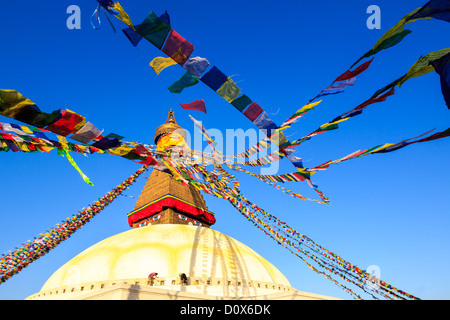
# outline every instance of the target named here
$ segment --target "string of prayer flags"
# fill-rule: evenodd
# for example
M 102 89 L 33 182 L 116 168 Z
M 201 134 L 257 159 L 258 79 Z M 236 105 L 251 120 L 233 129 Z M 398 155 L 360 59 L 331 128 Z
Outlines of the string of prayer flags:
M 203 99 L 201 100 L 197 100 L 190 103 L 180 104 L 183 109 L 188 110 L 193 110 L 200 111 L 206 113 L 206 108 L 204 100 Z
M 435 70 L 433 63 L 434 61 L 439 62 L 435 65 L 440 66 L 441 61 L 447 61 L 447 57 L 450 53 L 450 48 L 446 48 L 435 52 L 431 52 L 418 60 L 411 66 L 407 73 L 376 92 L 373 96 L 356 107 L 335 118 L 330 122 L 324 124 L 314 131 L 300 139 L 296 140 L 290 144 L 293 146 L 297 146 L 308 140 L 313 136 L 328 131 L 338 129 L 338 123 L 347 120 L 352 117 L 359 115 L 368 106 L 372 104 L 385 101 L 387 98 L 395 93 L 395 86 L 400 87 L 406 80 L 423 75 Z M 444 99 L 447 95 L 448 89 L 445 85 L 445 79 L 443 89 Z
M 385 101 L 388 97 L 394 94 L 395 94 L 395 88 L 393 85 L 389 90 L 389 91 L 385 93 L 381 93 L 373 96 L 359 105 L 353 109 L 344 113 L 339 117 L 351 117 L 357 115 L 361 113 L 363 109 L 372 104 Z
M 382 150 L 379 150 L 372 153 L 377 153 L 394 151 L 404 147 L 415 143 L 419 143 L 431 141 L 439 139 L 446 137 L 450 137 L 450 128 L 447 129 L 441 132 L 436 133 L 426 138 L 421 139 L 411 142 L 405 142 L 410 140 L 412 139 L 405 140 L 401 142 L 388 147 Z
M 293 115 L 289 118 L 281 125 L 280 124 L 280 129 L 282 129 L 292 126 L 290 125 L 294 123 L 297 121 L 307 112 L 314 109 L 314 107 L 320 103 L 321 103 L 322 100 L 320 100 L 320 101 L 312 103 L 309 103 L 301 108 Z
M 400 19 L 398 23 L 386 32 L 377 42 L 372 49 L 367 52 L 364 56 L 359 59 L 356 63 L 363 58 L 373 55 L 384 49 L 389 48 L 399 43 L 407 35 L 412 32 L 409 30 L 405 30 L 404 26 L 408 23 L 416 21 L 420 19 L 434 18 L 450 22 L 450 4 L 448 0 L 433 0 L 430 1 L 422 7 L 416 9 L 409 13 L 401 19 Z
M 337 84 L 335 84 L 335 82 L 329 86 L 322 90 L 322 91 L 316 98 L 328 95 L 342 93 L 348 86 L 352 86 L 354 85 L 356 81 L 356 77 L 354 77 Z
M 374 46 L 361 57 L 343 74 L 337 78 L 332 84 L 338 81 L 343 81 L 357 76 L 368 68 L 374 58 L 362 64 L 354 70 L 350 71 L 352 68 L 365 58 L 368 58 L 376 54 L 380 51 L 394 46 L 403 40 L 412 31 L 404 29 L 405 24 L 411 22 L 424 18 L 435 18 L 447 21 L 450 21 L 450 14 L 448 13 L 450 5 L 449 5 L 448 0 L 432 0 L 421 8 L 418 8 L 409 13 L 399 20 L 397 24 L 392 27 L 376 42 Z M 340 90 L 330 91 L 327 94 L 326 90 L 321 91 L 318 95 L 309 101 L 310 102 L 323 95 L 341 93 L 344 88 Z
M 363 55 L 360 59 L 366 58 L 374 55 L 380 51 L 391 47 L 394 46 L 403 40 L 406 36 L 412 32 L 412 31 L 405 29 L 407 30 L 402 30 L 399 32 L 394 33 L 393 35 L 383 40 L 382 42 L 378 43 L 371 49 Z
M 324 170 L 328 168 L 331 164 L 336 164 L 344 161 L 361 157 L 371 154 L 380 153 L 386 153 L 395 151 L 412 144 L 426 142 L 443 138 L 450 136 L 450 128 L 443 131 L 433 134 L 428 137 L 413 141 L 412 140 L 417 139 L 433 131 L 433 130 L 428 131 L 418 136 L 412 138 L 406 139 L 396 143 L 386 143 L 382 145 L 378 145 L 369 149 L 359 150 L 339 159 L 331 161 L 331 160 L 323 164 L 316 166 L 312 168 L 306 169 L 305 168 L 306 172 L 314 172 L 320 170 Z
M 363 72 L 369 67 L 373 60 L 372 58 L 354 69 L 355 70 L 351 70 L 356 63 L 351 66 L 348 70 L 339 76 L 327 87 L 320 92 L 313 98 L 309 100 L 308 104 L 312 103 L 315 100 L 320 97 L 335 94 L 343 93 L 348 86 L 353 86 L 356 82 L 356 77 Z
M 229 201 L 234 207 L 250 221 L 267 235 L 285 248 L 295 254 L 314 271 L 322 275 L 358 299 L 362 299 L 362 297 L 351 290 L 347 285 L 349 282 L 374 298 L 378 295 L 386 298 L 407 299 L 419 299 L 380 280 L 380 286 L 370 286 L 368 287 L 364 285 L 369 277 L 366 271 L 343 259 L 343 258 L 321 246 L 307 236 L 301 234 L 282 221 L 267 212 L 244 197 L 235 182 L 235 178 L 230 176 L 223 168 L 215 164 L 215 168 L 214 173 L 206 171 L 201 165 L 191 169 L 202 174 L 209 183 L 204 183 L 195 181 L 194 177 L 186 167 L 181 167 L 172 173 L 180 174 L 179 170 L 185 171 L 185 176 L 191 176 L 190 182 L 197 188 L 215 196 Z M 291 195 L 296 195 L 293 192 L 283 188 L 285 192 Z M 174 165 L 169 165 L 171 171 L 176 169 Z M 333 279 L 331 275 L 337 276 L 337 279 Z M 311 259 L 310 263 L 305 259 Z M 233 187 L 229 186 L 232 181 Z M 337 281 L 341 277 L 341 282 Z M 221 182 L 226 180 L 228 183 Z M 272 183 L 268 183 L 274 186 L 276 186 Z M 303 196 L 298 195 L 300 199 Z M 315 268 L 312 264 L 316 264 Z
M 171 58 L 181 65 L 190 73 L 201 81 L 246 115 L 249 120 L 253 122 L 259 117 L 255 124 L 262 128 L 276 128 L 275 123 L 268 117 L 267 113 L 261 115 L 262 112 L 255 110 L 255 105 L 248 103 L 249 98 L 244 95 L 240 98 L 241 91 L 231 78 L 227 76 L 215 66 L 202 75 L 206 70 L 210 63 L 205 59 L 200 57 L 189 58 L 194 49 L 193 45 L 176 32 L 170 26 L 170 22 L 166 22 L 160 17 L 158 17 L 152 11 L 144 22 L 134 28 L 125 28 L 123 31 L 135 47 L 139 43 L 140 39 L 134 32 L 140 35 L 148 40 Z M 179 82 L 175 82 L 169 90 L 174 93 L 180 93 L 185 86 L 179 86 Z M 289 143 L 281 132 L 282 143 Z M 155 71 L 157 74 L 163 69 L 155 67 Z M 251 107 L 249 111 L 243 111 L 249 105 Z M 195 78 L 189 78 L 194 82 L 195 82 Z M 187 79 L 182 77 L 181 81 Z M 186 83 L 190 85 L 191 81 Z
M 352 65 L 356 65 L 360 60 L 374 55 L 383 49 L 387 49 L 397 44 L 403 40 L 411 31 L 409 30 L 404 30 L 405 24 L 409 22 L 415 21 L 416 19 L 413 20 L 409 19 L 415 13 L 421 9 L 417 8 L 403 17 L 403 18 L 398 21 L 397 24 L 392 27 L 376 42 L 374 46 Z
M 349 80 L 354 78 L 363 72 L 369 67 L 372 62 L 374 58 L 372 58 L 359 66 L 352 71 L 348 70 L 336 78 L 334 82 L 333 83 L 341 81 L 344 81 Z
M 93 203 L 64 220 L 59 224 L 47 230 L 21 246 L 7 252 L 0 257 L 0 284 L 5 282 L 35 261 L 55 248 L 87 223 L 110 204 L 136 181 L 148 168 L 145 166 L 137 170 L 137 171 L 123 182 Z
M 431 63 L 437 73 L 439 74 L 442 93 L 447 106 L 450 110 L 450 54 L 446 54 L 446 55 L 439 59 L 432 61 Z

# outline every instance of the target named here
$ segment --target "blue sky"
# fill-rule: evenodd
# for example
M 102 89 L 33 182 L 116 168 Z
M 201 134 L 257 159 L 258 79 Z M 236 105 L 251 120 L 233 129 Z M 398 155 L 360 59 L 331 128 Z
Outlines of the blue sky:
M 177 100 L 166 88 L 184 72 L 176 65 L 159 77 L 147 66 L 153 58 L 164 54 L 145 41 L 135 49 L 120 31 L 122 24 L 113 19 L 118 32 L 114 33 L 102 14 L 102 29 L 94 31 L 89 21 L 97 1 L 50 1 L 0 2 L 2 42 L 0 46 L 0 58 L 3 63 L 0 75 L 0 88 L 17 90 L 33 101 L 44 111 L 66 108 L 82 114 L 99 128 L 125 136 L 125 140 L 153 143 L 154 129 L 166 120 L 168 109 L 173 108 L 179 124 L 192 132 L 194 128 L 188 114 L 203 122 L 206 127 L 219 129 L 254 128 L 248 120 L 222 98 L 201 83 L 185 90 Z M 450 278 L 444 275 L 448 265 L 449 222 L 449 138 L 407 147 L 393 153 L 373 155 L 341 163 L 315 175 L 313 180 L 330 199 L 330 206 L 294 199 L 251 177 L 237 174 L 244 195 L 303 234 L 361 268 L 373 265 L 380 266 L 382 280 L 423 299 L 450 299 Z M 135 23 L 140 23 L 152 9 L 158 14 L 168 10 L 173 28 L 195 46 L 194 55 L 205 57 L 237 82 L 242 91 L 263 107 L 277 123 L 281 123 L 342 73 L 403 16 L 427 1 L 234 1 L 222 3 L 200 0 L 195 3 L 184 1 L 156 2 L 122 0 L 121 4 Z M 46 154 L 7 153 L 0 154 L 1 174 L 0 252 L 5 252 L 55 225 L 106 193 L 138 169 L 139 165 L 120 157 L 96 154 L 85 157 L 77 153 L 72 156 L 95 186 L 88 186 L 66 160 L 53 152 Z M 308 168 L 341 157 L 354 151 L 409 138 L 434 128 L 438 131 L 447 129 L 450 117 L 440 90 L 438 74 L 431 73 L 408 81 L 385 102 L 371 106 L 361 115 L 341 124 L 340 129 L 315 137 L 296 150 Z M 449 46 L 447 34 L 450 26 L 447 22 L 432 19 L 419 21 L 406 25 L 412 32 L 399 45 L 379 53 L 368 70 L 359 77 L 356 85 L 340 95 L 329 97 L 286 132 L 291 140 L 299 138 L 369 98 L 377 90 L 404 74 L 420 56 Z M 61 245 L 0 286 L 0 299 L 23 299 L 38 291 L 54 271 L 78 253 L 105 238 L 129 229 L 126 216 L 136 204 L 131 197 L 121 197 Z M 275 265 L 298 290 L 348 299 L 352 298 L 329 281 L 313 272 L 300 260 L 267 237 L 224 201 L 205 196 L 209 209 L 216 214 L 217 223 L 212 227 L 246 244 Z M 381 8 L 381 30 L 368 30 L 366 8 L 373 3 Z M 81 9 L 81 30 L 67 30 L 68 5 L 78 5 Z M 204 98 L 209 113 L 187 112 L 177 104 Z M 292 183 L 285 186 L 308 197 L 317 196 L 305 183 Z M 138 197 L 146 180 L 141 178 L 126 194 Z M 295 168 L 286 160 L 282 160 L 280 173 L 292 172 Z M 1 122 L 15 122 L 2 116 Z

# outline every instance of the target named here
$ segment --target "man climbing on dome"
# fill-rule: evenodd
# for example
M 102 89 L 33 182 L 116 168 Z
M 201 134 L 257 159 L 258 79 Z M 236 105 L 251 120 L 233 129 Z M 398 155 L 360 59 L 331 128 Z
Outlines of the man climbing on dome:
M 158 277 L 158 273 L 153 272 L 149 274 L 148 278 L 150 282 L 150 284 L 152 287 L 154 283 L 154 279 Z
M 185 285 L 189 284 L 187 282 L 188 280 L 186 275 L 184 274 L 186 273 L 181 273 L 179 274 L 180 278 L 181 284 L 182 286 L 183 284 Z

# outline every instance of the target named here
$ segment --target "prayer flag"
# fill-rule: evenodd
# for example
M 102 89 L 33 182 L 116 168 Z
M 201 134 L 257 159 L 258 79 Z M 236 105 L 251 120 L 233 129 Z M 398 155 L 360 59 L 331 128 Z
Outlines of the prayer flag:
M 384 49 L 390 48 L 391 47 L 397 44 L 405 38 L 411 31 L 406 29 L 399 32 L 395 33 L 390 37 L 385 39 L 380 43 L 370 50 L 365 54 L 360 59 L 371 56 L 375 54 Z
M 162 47 L 168 35 L 171 30 L 170 26 L 162 22 L 156 15 L 152 10 L 143 22 L 135 28 L 136 32 L 149 41 L 159 49 Z
M 92 144 L 93 147 L 103 150 L 106 150 L 117 147 L 121 144 L 118 138 L 114 137 L 104 137 Z
M 123 28 L 122 31 L 125 35 L 130 41 L 134 47 L 136 47 L 142 39 L 143 37 L 133 29 L 130 27 L 125 27 L 127 28 Z
M 137 32 L 135 27 L 131 28 L 132 27 L 129 27 L 122 29 L 123 32 L 134 46 L 136 47 L 138 44 L 142 39 L 142 35 Z M 160 16 L 159 15 L 159 20 L 164 24 L 169 27 L 170 27 L 170 18 L 167 12 L 167 10 L 165 13 Z M 144 32 L 144 30 L 140 30 L 140 32 Z
M 169 66 L 177 64 L 178 63 L 171 58 L 169 56 L 168 58 L 162 57 L 155 57 L 150 63 L 150 65 L 157 75 L 159 75 L 160 72 Z
M 97 0 L 103 8 L 107 10 L 110 13 L 114 15 L 120 20 L 130 27 L 134 28 L 130 18 L 129 17 L 122 7 L 119 2 L 114 2 L 110 0 Z
M 227 78 L 227 79 L 217 91 L 217 93 L 229 102 L 233 101 L 234 100 L 238 97 L 241 92 L 240 88 L 238 87 L 230 77 Z
M 302 168 L 304 167 L 302 162 L 302 158 L 301 158 L 294 156 L 288 156 L 288 158 L 296 168 Z
M 414 20 L 424 18 L 433 18 L 450 22 L 450 1 L 446 0 L 432 0 L 427 3 L 415 13 L 406 19 L 406 22 L 409 22 L 409 20 Z
M 333 84 L 325 88 L 324 91 L 334 90 L 338 90 L 339 89 L 343 90 L 349 86 L 353 86 L 356 82 L 356 77 L 355 77 L 348 79 L 343 82 L 336 84 L 333 83 Z
M 20 93 L 14 90 L 6 90 L 0 89 L 0 114 L 12 118 L 18 114 L 24 109 L 39 110 L 35 103 L 25 97 Z
M 69 134 L 73 133 L 78 130 L 85 125 L 86 121 L 85 117 L 82 116 L 72 111 L 68 110 L 63 110 L 59 119 L 48 126 L 46 129 L 54 133 L 62 136 L 66 136 Z
M 360 74 L 367 69 L 370 65 L 374 58 L 370 59 L 372 60 L 367 61 L 356 68 L 352 71 L 349 70 L 344 73 L 338 77 L 336 79 L 334 82 L 348 80 L 355 77 Z
M 200 80 L 203 82 L 214 91 L 217 91 L 222 85 L 222 84 L 226 82 L 228 77 L 215 66 L 213 66 Z
M 263 112 L 263 110 L 257 103 L 253 102 L 253 103 L 249 105 L 247 109 L 245 110 L 243 114 L 251 121 L 255 121 L 258 116 Z
M 201 111 L 205 113 L 206 113 L 206 108 L 204 100 L 196 100 L 196 101 L 189 103 L 183 104 L 179 104 L 181 105 L 183 109 L 190 110 L 194 110 Z
M 14 118 L 20 121 L 39 128 L 43 128 L 49 125 L 57 120 L 61 117 L 61 110 L 56 110 L 52 113 L 48 113 L 40 111 L 34 109 L 30 109 L 26 108 L 21 110 L 20 113 L 16 114 Z
M 190 58 L 184 63 L 183 67 L 192 74 L 199 78 L 201 77 L 201 75 L 206 69 L 209 65 L 209 61 L 207 59 L 199 57 L 192 57 L 194 58 Z
M 275 123 L 270 119 L 265 111 L 263 111 L 253 122 L 259 129 L 263 129 L 267 130 L 276 129 L 277 127 Z
M 174 30 L 171 30 L 162 50 L 165 53 L 174 60 L 181 65 L 185 63 L 192 53 L 194 49 L 193 45 L 181 36 Z
M 199 82 L 197 78 L 189 72 L 185 72 L 182 77 L 181 77 L 174 83 L 168 88 L 172 93 L 180 93 L 184 90 L 183 89 L 194 85 L 198 83 Z
M 360 114 L 356 112 L 362 110 L 365 108 L 369 105 L 375 103 L 381 102 L 386 100 L 387 98 L 395 93 L 395 86 L 391 86 L 390 90 L 386 93 L 382 94 L 378 94 L 377 96 L 373 96 L 353 109 L 341 115 L 340 117 L 344 117 L 342 116 L 349 117 L 354 116 L 358 114 Z
M 232 101 L 231 102 L 232 105 L 238 110 L 242 113 L 246 107 L 250 105 L 252 102 L 250 98 L 244 94 L 240 97 Z
M 97 128 L 90 122 L 87 122 L 82 128 L 74 133 L 70 138 L 72 139 L 80 142 L 86 144 L 90 142 L 99 136 L 102 132 Z
M 435 70 L 431 64 L 432 62 L 441 58 L 450 53 L 450 48 L 446 48 L 435 52 L 431 52 L 425 56 L 420 58 L 408 71 L 404 77 L 398 82 L 399 88 L 406 81 L 414 77 L 421 76 Z
M 437 60 L 431 62 L 431 63 L 435 70 L 440 76 L 441 89 L 446 103 L 448 108 L 450 109 L 450 53 Z
M 300 109 L 293 115 L 283 123 L 280 127 L 281 128 L 287 127 L 296 122 L 302 115 L 311 110 L 323 100 L 320 100 L 320 101 L 312 103 L 308 103 L 308 104 L 304 106 Z

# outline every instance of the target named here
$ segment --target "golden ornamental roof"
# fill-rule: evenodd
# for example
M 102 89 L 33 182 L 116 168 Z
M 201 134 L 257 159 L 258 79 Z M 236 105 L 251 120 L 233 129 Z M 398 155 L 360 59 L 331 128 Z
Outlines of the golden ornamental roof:
M 169 112 L 168 117 L 165 123 L 166 124 L 161 125 L 157 128 L 155 132 L 155 136 L 154 140 L 156 145 L 159 139 L 162 135 L 176 131 L 186 139 L 186 135 L 184 129 L 177 124 L 172 108 Z

